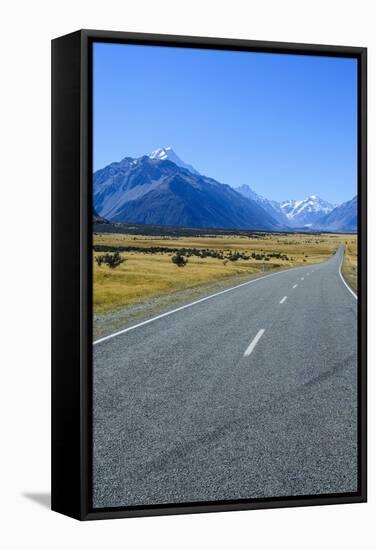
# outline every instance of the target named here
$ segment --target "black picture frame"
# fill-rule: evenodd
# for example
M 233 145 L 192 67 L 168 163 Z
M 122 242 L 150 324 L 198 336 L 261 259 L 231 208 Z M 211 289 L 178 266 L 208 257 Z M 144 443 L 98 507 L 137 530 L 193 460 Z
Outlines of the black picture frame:
M 366 286 L 367 259 L 366 255 L 367 227 L 366 215 L 367 143 L 367 48 L 339 46 L 271 42 L 89 30 L 81 30 L 52 40 L 52 509 L 77 519 L 84 520 L 269 508 L 362 502 L 366 502 L 367 472 L 367 409 L 366 328 L 367 319 Z M 91 478 L 92 342 L 92 306 L 91 301 L 92 279 L 90 254 L 92 247 L 92 205 L 91 190 L 92 168 L 92 61 L 91 46 L 94 41 L 181 47 L 344 57 L 352 57 L 358 59 L 358 181 L 359 259 L 358 282 L 358 453 L 359 476 L 357 492 L 346 494 L 191 503 L 153 506 L 137 506 L 126 508 L 93 509 L 91 505 Z

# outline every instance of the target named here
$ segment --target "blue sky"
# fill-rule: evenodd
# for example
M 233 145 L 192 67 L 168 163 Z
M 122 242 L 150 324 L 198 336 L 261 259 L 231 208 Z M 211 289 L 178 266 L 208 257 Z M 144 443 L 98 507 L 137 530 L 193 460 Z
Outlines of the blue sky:
M 202 173 L 234 187 L 247 183 L 257 192 L 273 200 L 298 199 L 314 194 L 334 203 L 340 203 L 350 199 L 356 194 L 357 170 L 357 120 L 356 59 L 159 47 L 96 43 L 94 49 L 94 171 L 126 156 L 138 157 L 162 146 L 171 146 L 180 157 Z

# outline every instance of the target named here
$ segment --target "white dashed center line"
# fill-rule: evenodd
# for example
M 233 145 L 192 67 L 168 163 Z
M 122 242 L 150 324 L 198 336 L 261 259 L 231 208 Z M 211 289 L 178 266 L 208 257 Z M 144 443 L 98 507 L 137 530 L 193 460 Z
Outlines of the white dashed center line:
M 298 284 L 295 284 L 295 286 L 294 284 L 292 288 L 294 289 L 298 287 Z
M 247 348 L 244 353 L 244 357 L 248 356 L 252 353 L 258 342 L 264 333 L 265 331 L 265 329 L 260 329 L 259 331 L 254 338 Z
M 286 301 L 287 297 L 288 296 L 284 296 L 280 301 L 280 304 L 282 304 Z
M 304 281 L 304 277 L 303 278 L 302 276 L 301 281 Z

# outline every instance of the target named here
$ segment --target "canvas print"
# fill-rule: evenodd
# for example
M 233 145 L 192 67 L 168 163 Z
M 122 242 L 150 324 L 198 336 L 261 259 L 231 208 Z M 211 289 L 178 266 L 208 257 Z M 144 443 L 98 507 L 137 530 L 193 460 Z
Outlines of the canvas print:
M 93 286 L 92 507 L 107 508 L 349 494 L 358 491 L 357 283 L 358 279 L 357 154 L 357 62 L 354 58 L 95 42 L 93 46 L 93 142 L 92 197 L 93 219 Z

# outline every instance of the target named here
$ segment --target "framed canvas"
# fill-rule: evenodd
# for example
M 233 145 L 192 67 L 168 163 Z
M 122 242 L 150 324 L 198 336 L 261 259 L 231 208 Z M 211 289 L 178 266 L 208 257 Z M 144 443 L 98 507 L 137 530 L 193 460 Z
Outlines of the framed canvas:
M 360 48 L 83 30 L 52 40 L 52 509 L 79 520 L 360 502 L 366 501 L 366 48 Z

